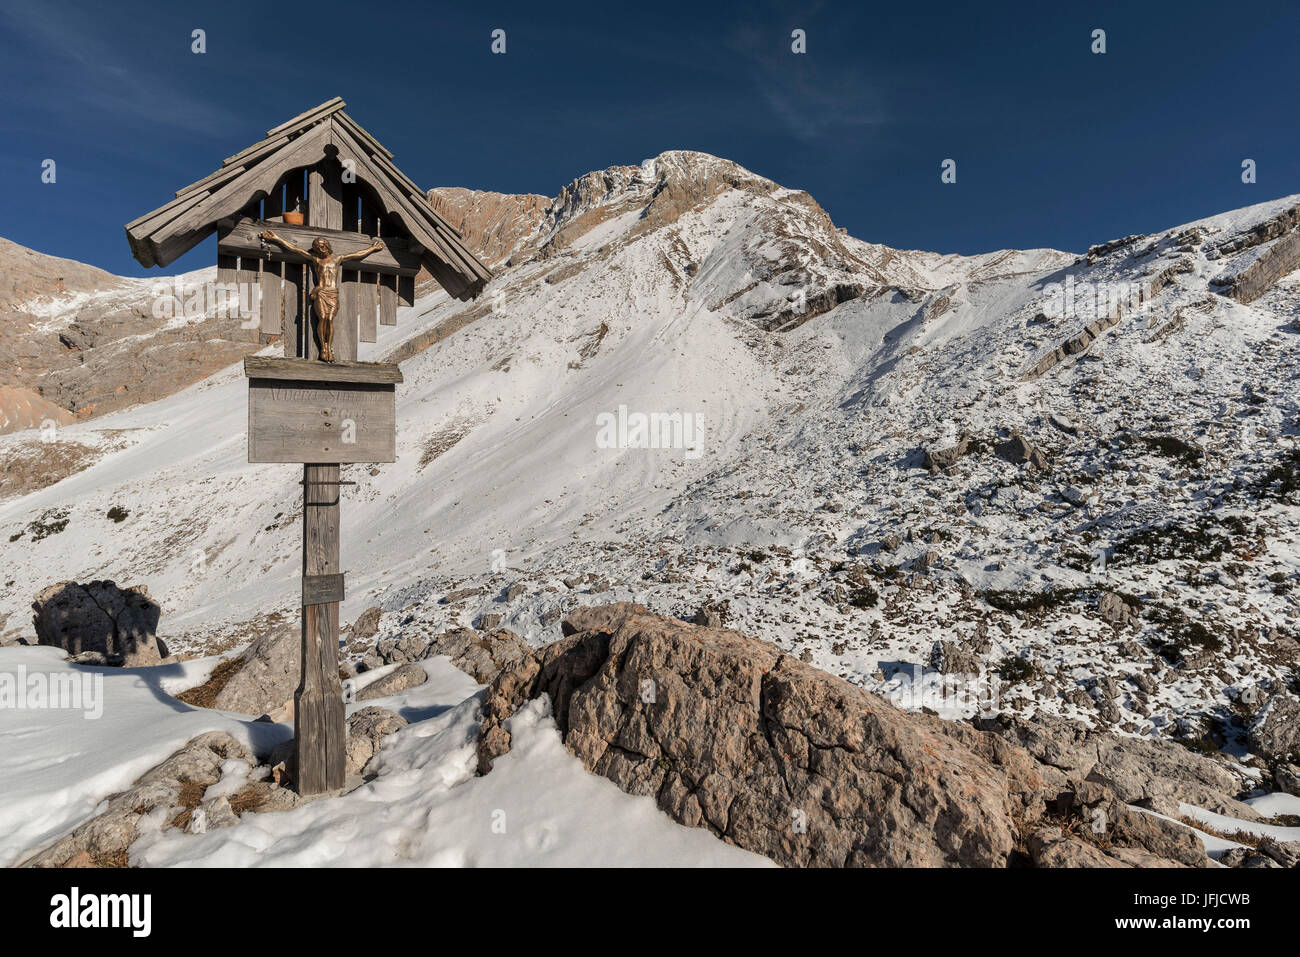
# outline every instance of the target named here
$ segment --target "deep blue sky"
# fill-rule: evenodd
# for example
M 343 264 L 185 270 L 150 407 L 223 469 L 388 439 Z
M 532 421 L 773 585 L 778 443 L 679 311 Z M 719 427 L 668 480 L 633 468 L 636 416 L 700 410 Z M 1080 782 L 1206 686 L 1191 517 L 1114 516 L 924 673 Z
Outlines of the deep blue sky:
M 807 189 L 851 235 L 892 246 L 969 253 L 1008 247 L 1052 246 L 1068 250 L 1300 191 L 1300 99 L 1294 74 L 1300 3 L 1147 3 L 695 3 L 585 4 L 479 2 L 461 7 L 379 2 L 137 4 L 0 1 L 0 237 L 127 275 L 147 275 L 130 257 L 122 226 L 298 112 L 337 94 L 417 183 L 552 195 L 581 173 L 685 147 L 725 156 L 786 186 Z M 216 255 L 210 240 L 170 268 L 198 268 Z M 1246 156 L 1258 163 L 1257 184 L 1242 184 L 1239 167 Z M 940 183 L 940 162 L 957 159 L 957 184 Z M 1092 29 L 1107 30 L 1107 54 L 1090 53 Z M 191 54 L 191 30 L 206 29 L 207 54 Z M 506 55 L 489 52 L 494 28 L 507 30 Z M 807 54 L 789 52 L 794 28 L 807 31 Z M 57 184 L 39 181 L 44 158 L 57 160 Z

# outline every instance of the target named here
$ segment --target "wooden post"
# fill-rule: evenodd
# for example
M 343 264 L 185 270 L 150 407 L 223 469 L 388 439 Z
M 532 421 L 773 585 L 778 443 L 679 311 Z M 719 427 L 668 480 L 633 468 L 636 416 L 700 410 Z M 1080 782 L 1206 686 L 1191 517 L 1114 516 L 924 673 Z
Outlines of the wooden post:
M 344 787 L 346 729 L 342 690 L 337 663 L 339 603 L 302 605 L 301 681 L 295 695 L 295 774 L 299 793 L 306 796 Z M 338 574 L 339 570 L 340 489 L 340 465 L 333 464 L 303 465 L 304 497 L 303 577 Z
M 339 627 L 339 603 L 302 605 L 302 640 L 301 683 L 295 695 L 295 749 L 298 792 L 305 795 L 335 790 L 344 786 L 346 730 L 342 689 L 338 674 L 337 655 Z M 304 496 L 303 577 L 336 574 L 340 569 L 340 466 L 336 464 L 308 464 L 303 467 Z M 338 162 L 323 161 L 309 170 L 307 219 L 308 225 L 338 229 L 342 223 L 341 176 Z M 303 357 L 319 358 L 319 348 L 311 331 L 310 314 L 303 316 L 305 329 Z

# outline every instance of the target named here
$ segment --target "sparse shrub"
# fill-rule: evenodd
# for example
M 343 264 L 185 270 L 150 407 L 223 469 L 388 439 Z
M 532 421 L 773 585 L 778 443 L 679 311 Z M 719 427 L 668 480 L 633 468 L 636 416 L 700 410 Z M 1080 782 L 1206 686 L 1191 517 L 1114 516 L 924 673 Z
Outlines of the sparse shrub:
M 1080 596 L 1082 589 L 1070 588 L 1054 588 L 1039 592 L 1024 590 L 991 590 L 981 593 L 984 600 L 993 607 L 1006 612 L 1045 612 L 1069 603 Z
M 877 591 L 869 585 L 864 584 L 859 587 L 854 589 L 850 594 L 848 600 L 849 604 L 858 608 L 868 608 L 875 607 L 879 599 L 879 595 Z
M 1003 680 L 1013 684 L 1031 680 L 1037 672 L 1034 666 L 1029 660 L 1018 656 L 1010 655 L 1004 657 L 999 661 L 997 670 L 999 675 Z
M 1279 458 L 1260 481 L 1259 489 L 1261 497 L 1271 498 L 1281 502 L 1292 504 L 1300 504 L 1300 447 L 1290 449 Z
M 69 522 L 68 514 L 65 510 L 49 509 L 28 525 L 26 530 L 31 533 L 33 542 L 38 542 L 49 536 L 60 533 L 66 528 Z M 14 535 L 11 541 L 19 537 Z
M 1241 536 L 1249 533 L 1249 526 L 1239 516 L 1227 516 L 1220 519 L 1205 518 L 1191 525 L 1169 525 L 1141 530 L 1126 537 L 1113 546 L 1110 565 L 1150 564 L 1171 559 L 1211 562 L 1219 560 L 1232 546 L 1232 538 L 1213 529 L 1221 527 Z
M 1166 636 L 1154 642 L 1157 651 L 1172 664 L 1176 664 L 1196 651 L 1218 652 L 1224 648 L 1223 641 L 1202 623 L 1190 619 L 1181 611 L 1165 605 L 1157 604 L 1149 607 L 1148 615 L 1151 621 L 1166 628 Z
M 1159 435 L 1155 436 L 1138 436 L 1139 441 L 1151 451 L 1162 456 L 1172 459 L 1187 467 L 1194 467 L 1203 463 L 1204 457 L 1203 449 L 1193 444 L 1188 443 L 1172 435 Z
M 119 506 L 113 506 L 106 512 L 106 517 L 110 519 L 116 523 L 120 523 L 126 519 L 130 514 L 128 510 Z

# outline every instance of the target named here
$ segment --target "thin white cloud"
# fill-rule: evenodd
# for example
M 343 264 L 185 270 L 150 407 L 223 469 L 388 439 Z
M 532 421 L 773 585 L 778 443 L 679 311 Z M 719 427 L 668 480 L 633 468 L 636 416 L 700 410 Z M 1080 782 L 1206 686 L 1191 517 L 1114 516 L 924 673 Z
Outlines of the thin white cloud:
M 134 59 L 120 46 L 104 39 L 92 27 L 94 16 L 112 8 L 92 7 L 83 12 L 46 3 L 9 3 L 0 9 L 0 28 L 9 33 L 11 41 L 28 47 L 30 51 L 57 65 L 58 78 L 50 89 L 42 89 L 41 113 L 84 122 L 88 115 L 108 115 L 118 122 L 134 120 L 146 125 L 207 133 L 239 125 L 236 115 L 218 104 L 183 92 L 173 77 L 151 69 Z M 13 82 L 0 97 L 18 106 L 29 106 L 22 86 Z
M 792 53 L 789 30 L 777 34 L 771 26 L 742 25 L 735 28 L 726 40 L 731 51 L 749 61 L 753 85 L 775 117 L 791 134 L 804 141 L 811 142 L 859 128 L 881 125 L 888 119 L 880 89 L 872 79 L 854 66 L 832 63 L 816 54 L 817 33 L 813 31 L 808 38 L 808 53 Z

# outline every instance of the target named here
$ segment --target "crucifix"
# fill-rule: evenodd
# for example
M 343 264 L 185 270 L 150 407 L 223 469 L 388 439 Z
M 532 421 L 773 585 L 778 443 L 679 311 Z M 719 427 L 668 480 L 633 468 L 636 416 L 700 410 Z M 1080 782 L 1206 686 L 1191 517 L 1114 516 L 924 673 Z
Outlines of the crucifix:
M 326 362 L 335 362 L 333 347 L 333 321 L 339 306 L 339 291 L 338 280 L 340 263 L 362 260 L 371 254 L 385 248 L 384 242 L 378 238 L 367 248 L 346 254 L 334 255 L 330 241 L 322 237 L 315 238 L 309 251 L 301 248 L 270 230 L 261 232 L 261 240 L 274 243 L 289 252 L 302 257 L 311 263 L 315 283 L 310 295 L 317 317 L 317 329 L 321 359 Z

